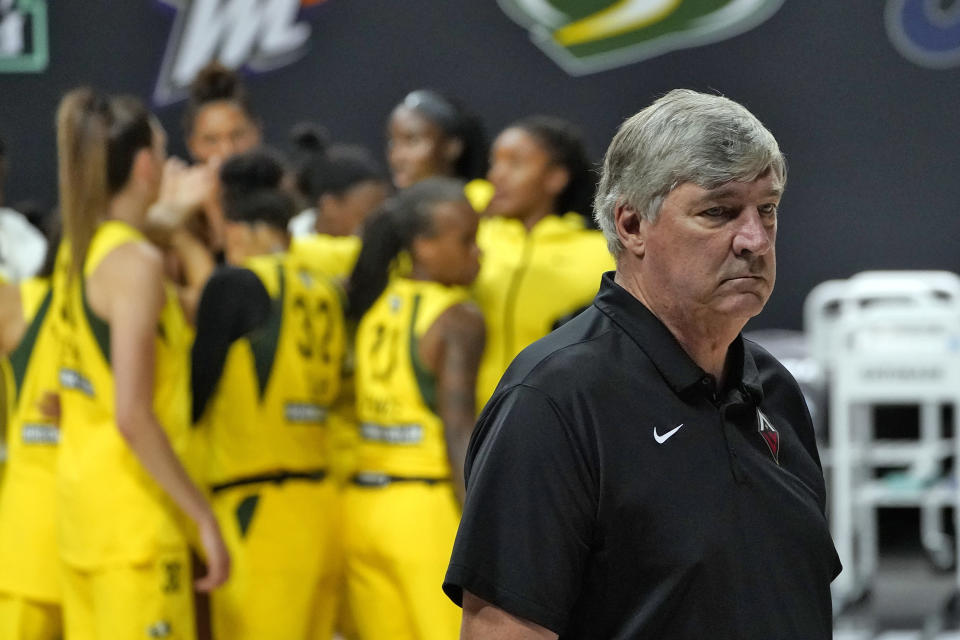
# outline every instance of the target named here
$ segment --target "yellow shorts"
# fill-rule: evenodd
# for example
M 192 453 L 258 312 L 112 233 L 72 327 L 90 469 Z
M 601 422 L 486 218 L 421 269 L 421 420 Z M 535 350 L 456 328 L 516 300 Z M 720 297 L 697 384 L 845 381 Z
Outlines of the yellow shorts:
M 276 638 L 328 639 L 332 637 L 338 602 L 341 567 L 339 498 L 336 485 L 328 480 L 320 482 L 291 480 L 279 485 L 267 483 L 230 488 L 214 494 L 213 505 L 232 559 L 230 580 L 211 595 L 211 612 L 214 637 L 233 640 Z
M 31 600 L 12 594 L 0 593 L 0 640 L 57 640 L 63 636 L 61 609 L 60 605 Z
M 344 415 L 341 409 L 331 413 L 328 422 L 329 464 L 330 477 L 336 485 L 346 486 L 349 480 L 356 472 L 356 459 L 359 440 L 359 432 L 356 420 Z
M 441 588 L 460 518 L 460 510 L 449 483 L 430 485 L 404 481 L 380 488 L 350 487 L 346 489 L 344 532 L 346 559 L 347 596 L 351 614 L 361 640 L 451 640 L 459 637 L 461 610 L 446 597 Z
M 189 552 L 185 549 L 160 553 L 149 564 L 85 571 L 63 564 L 63 596 L 65 637 L 71 640 L 195 640 L 196 636 L 191 568 Z

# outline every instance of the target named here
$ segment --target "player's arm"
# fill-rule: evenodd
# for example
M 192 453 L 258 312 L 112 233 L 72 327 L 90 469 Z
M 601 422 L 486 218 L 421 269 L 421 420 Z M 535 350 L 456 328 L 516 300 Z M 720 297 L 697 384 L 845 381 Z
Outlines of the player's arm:
M 463 504 L 465 493 L 463 467 L 469 442 L 476 420 L 476 386 L 477 374 L 485 343 L 485 324 L 481 312 L 473 304 L 458 304 L 445 311 L 431 329 L 439 332 L 439 348 L 434 369 L 437 381 L 437 410 L 443 424 L 454 489 L 459 501 Z
M 206 556 L 208 573 L 196 583 L 198 589 L 209 590 L 223 583 L 229 575 L 229 559 L 217 522 L 207 501 L 190 479 L 173 450 L 153 411 L 153 398 L 156 328 L 165 300 L 162 259 L 158 250 L 144 243 L 130 243 L 119 247 L 108 255 L 91 277 L 91 284 L 99 284 L 98 306 L 109 323 L 111 338 L 111 357 L 115 386 L 116 419 L 119 431 L 142 465 L 175 502 L 197 525 Z
M 165 163 L 159 198 L 149 210 L 147 222 L 147 234 L 151 241 L 170 253 L 185 281 L 177 288 L 181 304 L 189 321 L 193 322 L 200 293 L 215 267 L 215 259 L 209 249 L 197 238 L 186 229 L 187 222 L 200 212 L 205 202 L 216 192 L 217 175 L 210 167 L 203 165 L 188 167 L 179 159 L 171 158 Z
M 170 241 L 170 249 L 176 257 L 179 262 L 184 282 L 177 287 L 180 304 L 189 322 L 195 324 L 199 300 L 204 287 L 216 267 L 216 263 L 214 257 L 207 247 L 195 236 L 185 229 L 178 229 L 171 234 Z
M 463 591 L 463 613 L 460 640 L 478 640 L 492 638 L 500 640 L 556 640 L 558 635 L 547 629 L 529 621 L 517 617 L 481 599 L 468 591 Z
M 207 165 L 188 166 L 179 158 L 169 158 L 164 165 L 161 186 L 157 201 L 148 210 L 146 225 L 146 233 L 151 240 L 161 246 L 167 246 L 170 234 L 183 227 L 192 216 L 201 213 L 204 205 L 217 191 L 218 180 L 216 170 Z
M 0 286 L 0 356 L 7 355 L 15 349 L 21 338 L 26 328 L 24 320 L 19 286 L 15 284 L 2 282 Z

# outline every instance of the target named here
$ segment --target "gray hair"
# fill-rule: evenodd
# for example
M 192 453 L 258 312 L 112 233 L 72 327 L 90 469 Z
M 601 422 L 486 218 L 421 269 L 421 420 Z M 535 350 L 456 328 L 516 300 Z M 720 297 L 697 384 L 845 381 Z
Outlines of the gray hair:
M 617 258 L 623 250 L 615 225 L 615 210 L 619 204 L 629 204 L 646 220 L 655 221 L 666 196 L 681 183 L 690 182 L 706 189 L 712 189 L 731 181 L 750 182 L 772 170 L 783 188 L 786 180 L 786 162 L 774 137 L 745 107 L 727 98 L 678 88 L 670 92 L 624 122 L 613 139 L 606 153 L 601 177 L 594 203 L 594 218 L 605 236 L 611 253 Z

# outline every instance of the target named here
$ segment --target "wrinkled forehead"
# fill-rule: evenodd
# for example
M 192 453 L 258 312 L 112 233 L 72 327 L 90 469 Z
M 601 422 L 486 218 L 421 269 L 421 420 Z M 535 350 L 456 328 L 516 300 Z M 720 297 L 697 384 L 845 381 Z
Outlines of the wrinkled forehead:
M 720 180 L 702 176 L 689 180 L 678 181 L 671 187 L 670 191 L 674 190 L 682 184 L 689 183 L 715 194 L 723 194 L 732 191 L 739 187 L 763 183 L 770 185 L 763 191 L 769 195 L 782 195 L 785 187 L 784 177 L 775 165 L 771 165 L 758 173 L 751 173 L 730 179 Z

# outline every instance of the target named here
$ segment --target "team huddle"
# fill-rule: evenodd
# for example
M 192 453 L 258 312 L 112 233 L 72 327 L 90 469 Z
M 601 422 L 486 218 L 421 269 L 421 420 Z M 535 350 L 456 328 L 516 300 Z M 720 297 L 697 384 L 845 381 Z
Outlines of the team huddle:
M 464 499 L 463 464 L 477 416 L 515 355 L 589 306 L 613 260 L 603 235 L 588 223 L 595 178 L 575 127 L 549 115 L 525 117 L 500 132 L 488 149 L 480 123 L 455 100 L 432 90 L 415 90 L 391 111 L 386 125 L 388 173 L 365 148 L 328 143 L 321 129 L 298 127 L 288 157 L 262 144 L 261 127 L 235 75 L 215 64 L 197 76 L 183 121 L 192 166 L 166 156 L 166 132 L 139 100 L 78 89 L 64 96 L 56 116 L 62 239 L 51 236 L 46 263 L 37 276 L 0 284 L 1 421 L 5 426 L 6 457 L 0 481 L 0 638 L 266 638 L 451 639 L 458 636 L 461 612 L 441 591 Z M 198 609 L 196 592 L 209 592 L 209 604 Z

